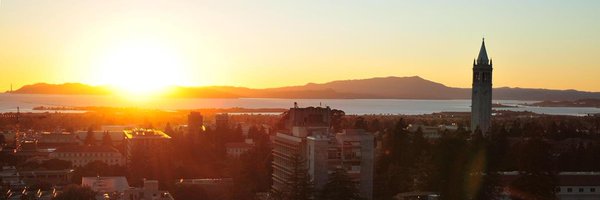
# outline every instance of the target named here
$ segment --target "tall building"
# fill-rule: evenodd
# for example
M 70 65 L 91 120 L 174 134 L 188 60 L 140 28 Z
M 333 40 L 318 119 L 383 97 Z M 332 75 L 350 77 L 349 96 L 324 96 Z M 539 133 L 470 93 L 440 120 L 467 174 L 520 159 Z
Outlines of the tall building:
M 286 129 L 277 132 L 273 140 L 273 183 L 272 190 L 283 191 L 294 168 L 294 155 L 300 156 L 305 161 L 304 166 L 311 178 L 316 189 L 321 189 L 327 182 L 330 174 L 337 169 L 344 169 L 356 183 L 362 196 L 367 199 L 372 199 L 373 181 L 374 146 L 374 136 L 360 129 L 353 129 L 345 130 L 340 133 L 334 133 L 330 127 L 332 111 L 329 107 L 325 108 L 317 107 L 302 108 L 294 107 L 284 114 L 283 118 L 286 122 Z
M 190 112 L 188 115 L 188 134 L 196 134 L 200 132 L 203 128 L 203 117 L 201 113 L 199 112 Z
M 485 135 L 489 129 L 491 124 L 492 102 L 492 61 L 488 57 L 485 45 L 485 41 L 483 40 L 479 54 L 476 60 L 474 60 L 473 67 L 473 72 L 471 116 L 471 131 L 475 131 L 478 127 Z
M 125 140 L 125 154 L 126 160 L 128 163 L 134 151 L 139 151 L 147 153 L 156 152 L 165 152 L 168 148 L 171 137 L 163 132 L 159 130 L 151 129 L 133 129 L 129 130 L 124 130 Z

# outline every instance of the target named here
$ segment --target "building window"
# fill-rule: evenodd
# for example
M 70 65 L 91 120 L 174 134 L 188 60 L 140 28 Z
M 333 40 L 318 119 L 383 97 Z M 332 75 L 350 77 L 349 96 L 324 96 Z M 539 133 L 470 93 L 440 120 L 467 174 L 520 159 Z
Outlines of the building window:
M 571 188 L 567 188 L 567 192 L 572 192 L 574 190 Z
M 590 188 L 590 192 L 596 192 L 596 188 Z
M 584 188 L 579 188 L 579 192 L 584 192 Z

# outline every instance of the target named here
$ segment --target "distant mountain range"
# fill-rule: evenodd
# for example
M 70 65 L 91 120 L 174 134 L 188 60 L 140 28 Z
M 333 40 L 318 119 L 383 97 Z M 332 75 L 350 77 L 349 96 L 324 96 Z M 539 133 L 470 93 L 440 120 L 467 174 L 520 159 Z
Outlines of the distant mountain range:
M 342 99 L 470 99 L 471 88 L 461 88 L 449 87 L 442 84 L 430 81 L 417 76 L 411 77 L 382 77 L 366 79 L 334 81 L 320 84 L 314 83 L 309 83 L 305 85 L 263 89 L 255 89 L 242 87 L 222 86 L 188 87 L 174 86 L 166 96 L 175 97 L 204 98 L 315 98 L 331 99 L 335 98 Z M 526 100 L 549 101 L 562 101 L 582 99 L 600 99 L 600 92 L 589 92 L 573 90 L 557 90 L 501 87 L 493 89 L 493 99 L 498 100 Z M 92 86 L 78 83 L 52 84 L 39 83 L 30 85 L 26 85 L 12 92 L 20 94 L 59 94 L 104 95 L 114 93 L 110 88 L 102 86 Z

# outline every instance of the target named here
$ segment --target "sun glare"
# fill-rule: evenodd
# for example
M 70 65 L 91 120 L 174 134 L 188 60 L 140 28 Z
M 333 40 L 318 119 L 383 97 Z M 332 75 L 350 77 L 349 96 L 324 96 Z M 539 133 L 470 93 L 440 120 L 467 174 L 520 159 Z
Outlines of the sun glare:
M 149 42 L 128 42 L 107 50 L 106 55 L 99 60 L 97 68 L 99 72 L 98 76 L 101 80 L 97 81 L 112 86 L 120 93 L 127 96 L 150 96 L 159 94 L 166 91 L 167 87 L 172 85 L 181 84 L 185 75 L 183 72 L 183 62 L 180 57 L 174 50 L 158 44 Z

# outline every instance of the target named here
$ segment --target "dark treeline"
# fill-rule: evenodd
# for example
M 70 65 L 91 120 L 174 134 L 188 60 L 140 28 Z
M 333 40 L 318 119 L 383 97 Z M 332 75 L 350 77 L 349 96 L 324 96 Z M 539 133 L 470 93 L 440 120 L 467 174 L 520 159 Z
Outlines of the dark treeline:
M 451 117 L 439 115 L 413 116 L 362 116 L 346 117 L 345 126 L 364 128 L 376 134 L 379 152 L 377 157 L 374 189 L 376 199 L 390 199 L 398 193 L 413 191 L 433 191 L 441 194 L 442 199 L 494 199 L 501 192 L 498 188 L 504 188 L 522 196 L 513 196 L 512 199 L 555 199 L 556 173 L 563 171 L 600 171 L 600 140 L 599 133 L 600 117 L 590 117 L 548 116 L 541 115 L 518 117 L 507 112 L 507 116 L 495 116 L 492 129 L 485 138 L 480 132 L 473 135 L 464 128 L 468 121 L 468 115 Z M 410 133 L 407 128 L 409 124 L 435 125 L 446 124 L 458 124 L 457 131 L 442 131 L 440 139 L 425 139 L 421 129 Z M 506 172 L 515 172 L 519 174 L 515 180 L 505 180 L 501 174 Z
M 174 172 L 171 179 L 188 178 L 233 178 L 233 184 L 229 191 L 211 192 L 205 192 L 207 199 L 253 199 L 255 193 L 262 192 L 268 192 L 271 185 L 271 147 L 269 139 L 268 128 L 262 125 L 257 121 L 252 122 L 244 121 L 244 123 L 253 124 L 248 130 L 247 135 L 243 135 L 243 131 L 241 125 L 233 125 L 229 127 L 216 127 L 212 128 L 208 127 L 196 133 L 187 132 L 179 130 L 174 130 L 165 127 L 166 133 L 173 136 L 172 143 L 172 151 L 170 158 L 173 164 L 172 168 L 169 168 Z M 253 149 L 243 154 L 238 159 L 226 157 L 225 143 L 244 142 L 245 139 L 252 139 L 255 145 Z M 182 195 L 176 193 L 181 192 L 183 195 L 191 189 L 197 190 L 198 188 L 171 185 L 174 195 Z M 142 174 L 146 172 L 139 172 Z

